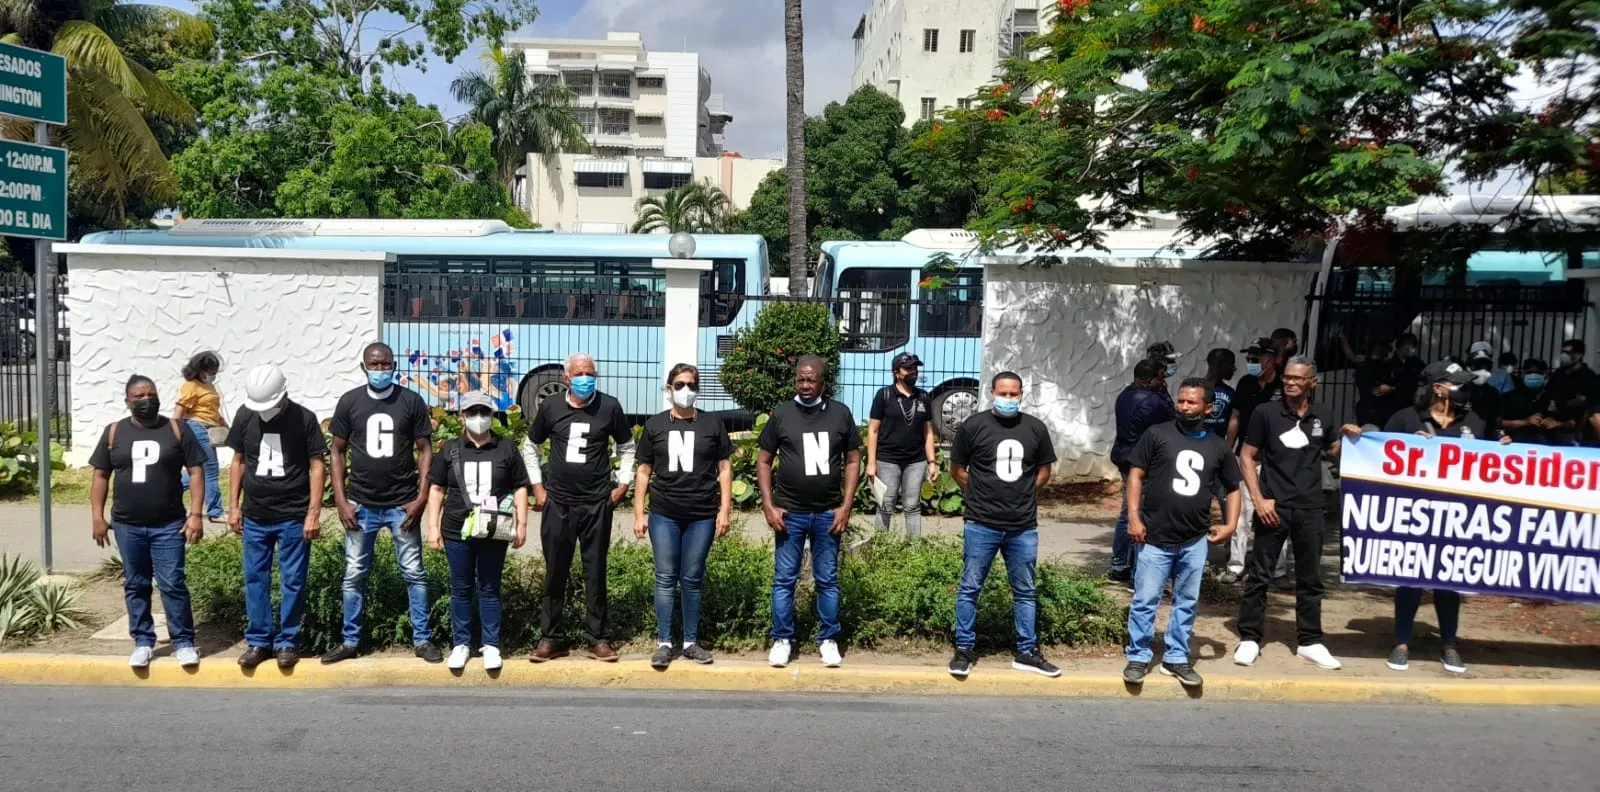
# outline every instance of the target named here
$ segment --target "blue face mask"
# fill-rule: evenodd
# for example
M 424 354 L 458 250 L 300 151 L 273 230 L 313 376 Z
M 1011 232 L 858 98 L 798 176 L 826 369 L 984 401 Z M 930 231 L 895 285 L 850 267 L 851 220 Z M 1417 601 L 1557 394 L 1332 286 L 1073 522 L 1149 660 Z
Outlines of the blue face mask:
M 1020 412 L 1020 400 L 1015 398 L 997 397 L 994 399 L 993 408 L 995 413 L 1003 417 L 1014 417 Z
M 394 382 L 395 374 L 394 370 L 368 370 L 367 374 L 369 387 L 374 390 L 379 391 L 386 390 L 392 386 Z
M 1165 375 L 1167 378 L 1171 378 L 1175 376 L 1177 372 L 1177 366 L 1174 364 L 1168 365 L 1165 371 Z
M 1531 389 L 1538 389 L 1544 387 L 1546 380 L 1545 375 L 1539 374 L 1526 374 L 1523 379 L 1525 385 Z
M 593 397 L 597 389 L 597 378 L 593 375 L 578 375 L 571 378 L 570 389 L 573 395 L 584 402 Z
M 816 407 L 822 403 L 823 398 L 820 394 L 810 401 L 805 400 L 798 393 L 794 398 L 796 403 L 808 408 L 812 408 Z
M 1258 363 L 1247 363 L 1246 370 L 1247 375 L 1260 377 L 1263 369 L 1262 364 Z

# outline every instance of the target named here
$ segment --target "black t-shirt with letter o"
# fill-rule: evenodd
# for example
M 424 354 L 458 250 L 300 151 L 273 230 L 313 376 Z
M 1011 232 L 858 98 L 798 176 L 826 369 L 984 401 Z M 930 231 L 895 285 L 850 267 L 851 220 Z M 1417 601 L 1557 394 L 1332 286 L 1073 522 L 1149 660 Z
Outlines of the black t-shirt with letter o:
M 280 523 L 304 521 L 311 503 L 310 482 L 310 465 L 312 458 L 325 456 L 328 452 L 327 444 L 316 416 L 312 411 L 292 401 L 286 401 L 282 410 L 269 421 L 262 421 L 257 413 L 241 406 L 230 426 L 226 445 L 242 458 L 244 466 L 242 510 L 244 517 L 259 523 Z
M 876 457 L 878 461 L 901 465 L 915 464 L 926 460 L 926 432 L 931 420 L 931 403 L 928 394 L 920 389 L 913 389 L 912 396 L 906 396 L 892 385 L 880 389 L 874 397 L 868 418 L 879 422 Z
M 715 517 L 720 508 L 719 463 L 732 455 L 733 447 L 725 427 L 719 418 L 697 410 L 693 418 L 685 420 L 674 418 L 669 410 L 645 420 L 636 452 L 638 463 L 651 465 L 652 475 L 648 491 L 649 511 L 675 520 L 692 521 Z
M 1182 547 L 1209 532 L 1211 503 L 1217 481 L 1228 493 L 1237 490 L 1241 480 L 1238 463 L 1224 437 L 1208 430 L 1195 435 L 1187 434 L 1174 423 L 1170 422 L 1153 427 L 1142 436 L 1129 458 L 1130 466 L 1144 471 L 1140 514 L 1147 531 L 1145 543 L 1165 548 Z
M 117 422 L 114 443 L 111 443 L 111 426 L 104 431 L 89 461 L 92 468 L 112 474 L 112 522 L 144 527 L 161 526 L 185 520 L 187 513 L 183 499 L 182 475 L 185 469 L 205 465 L 205 455 L 187 422 L 178 422 L 178 433 L 174 432 L 171 420 L 162 416 L 152 428 L 141 427 L 129 417 Z
M 773 476 L 773 506 L 805 515 L 834 510 L 843 504 L 843 475 L 847 453 L 860 448 L 860 436 L 851 411 L 842 403 L 825 398 L 817 407 L 805 407 L 791 399 L 774 408 L 758 439 L 760 449 L 776 455 L 776 465 Z
M 464 522 L 471 509 L 483 507 L 496 508 L 503 498 L 531 485 L 525 463 L 514 441 L 491 436 L 483 446 L 477 446 L 463 437 L 449 441 L 433 456 L 428 478 L 429 483 L 444 488 L 441 517 L 441 534 L 447 538 L 459 540 Z
M 428 408 L 420 395 L 404 387 L 394 386 L 384 399 L 374 398 L 366 386 L 347 392 L 337 404 L 330 426 L 332 436 L 347 441 L 352 459 L 345 496 L 353 503 L 378 508 L 401 506 L 414 500 L 419 493 L 415 440 L 431 440 L 432 424 Z
M 1042 466 L 1053 464 L 1057 459 L 1047 427 L 1036 417 L 1024 413 L 1005 419 L 989 410 L 970 416 L 958 429 L 950 453 L 951 463 L 967 468 L 969 481 L 965 496 L 965 519 L 991 529 L 1006 531 L 1027 530 L 1037 528 L 1037 473 Z
M 551 497 L 563 503 L 586 503 L 607 499 L 615 485 L 612 472 L 610 441 L 621 445 L 631 440 L 631 428 L 617 399 L 605 393 L 596 393 L 584 406 L 574 408 L 565 395 L 544 399 L 530 428 L 529 437 L 535 445 L 550 440 L 548 471 L 543 483 Z

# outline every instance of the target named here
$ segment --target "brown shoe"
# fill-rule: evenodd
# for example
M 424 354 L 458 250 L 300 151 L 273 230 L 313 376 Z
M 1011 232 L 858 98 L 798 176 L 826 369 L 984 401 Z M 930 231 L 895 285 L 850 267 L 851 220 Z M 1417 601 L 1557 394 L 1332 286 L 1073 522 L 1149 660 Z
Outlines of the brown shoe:
M 566 656 L 568 652 L 557 649 L 552 641 L 546 639 L 540 641 L 532 654 L 529 658 L 530 662 L 541 663 L 560 657 Z
M 617 651 L 607 642 L 602 641 L 594 644 L 590 651 L 590 655 L 595 659 L 605 662 L 616 662 L 619 658 Z

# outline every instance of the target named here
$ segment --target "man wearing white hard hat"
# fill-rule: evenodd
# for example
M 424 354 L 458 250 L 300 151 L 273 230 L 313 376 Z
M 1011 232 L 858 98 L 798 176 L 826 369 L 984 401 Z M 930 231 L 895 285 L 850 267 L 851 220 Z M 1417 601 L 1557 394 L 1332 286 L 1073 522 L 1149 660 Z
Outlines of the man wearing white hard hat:
M 234 453 L 230 477 L 228 522 L 243 541 L 243 570 L 248 624 L 245 635 L 248 647 L 237 662 L 248 670 L 275 656 L 279 668 L 292 668 L 299 660 L 297 643 L 302 621 L 310 548 L 318 534 L 328 447 L 315 413 L 289 399 L 286 377 L 276 365 L 260 365 L 249 371 L 245 380 L 246 398 L 231 424 L 226 444 Z M 278 556 L 280 600 L 278 624 L 274 624 L 271 577 L 274 550 Z

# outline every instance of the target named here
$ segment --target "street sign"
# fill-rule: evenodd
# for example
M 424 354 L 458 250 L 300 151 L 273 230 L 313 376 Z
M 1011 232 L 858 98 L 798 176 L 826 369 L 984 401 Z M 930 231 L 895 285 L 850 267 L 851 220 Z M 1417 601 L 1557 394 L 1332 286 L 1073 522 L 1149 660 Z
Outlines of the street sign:
M 62 240 L 66 239 L 67 201 L 67 153 L 65 149 L 0 139 L 0 235 Z
M 29 48 L 0 43 L 0 114 L 58 125 L 66 125 L 66 73 L 65 60 L 62 56 Z

